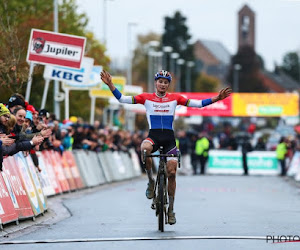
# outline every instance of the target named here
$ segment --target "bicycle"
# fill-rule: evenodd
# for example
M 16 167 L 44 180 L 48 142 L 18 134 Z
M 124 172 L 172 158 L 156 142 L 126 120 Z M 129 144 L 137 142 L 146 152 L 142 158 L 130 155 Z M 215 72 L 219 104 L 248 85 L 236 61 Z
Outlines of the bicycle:
M 167 165 L 167 157 L 177 157 L 178 159 L 178 166 L 180 169 L 180 159 L 181 157 L 180 152 L 177 148 L 177 154 L 163 154 L 163 147 L 161 146 L 159 150 L 159 155 L 149 154 L 151 155 L 146 155 L 146 150 L 144 150 L 143 155 L 144 162 L 147 156 L 152 158 L 157 157 L 159 158 L 159 165 L 157 173 L 157 176 L 155 181 L 154 194 L 153 200 L 151 206 L 152 209 L 156 210 L 156 215 L 158 218 L 158 229 L 162 232 L 164 232 L 164 224 L 167 224 L 167 207 L 168 203 L 167 178 L 166 163 Z M 144 165 L 145 167 L 145 161 L 144 163 L 143 161 Z

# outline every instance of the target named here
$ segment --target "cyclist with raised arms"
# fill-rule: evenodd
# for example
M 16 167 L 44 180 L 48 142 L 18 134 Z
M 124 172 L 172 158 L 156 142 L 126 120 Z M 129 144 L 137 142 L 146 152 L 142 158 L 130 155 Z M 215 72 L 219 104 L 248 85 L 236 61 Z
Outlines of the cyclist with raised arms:
M 165 154 L 177 154 L 177 150 L 173 128 L 173 123 L 175 111 L 177 105 L 183 105 L 189 107 L 196 107 L 200 108 L 226 98 L 231 94 L 232 90 L 228 87 L 220 90 L 218 95 L 209 99 L 201 100 L 189 99 L 177 93 L 166 93 L 172 80 L 171 74 L 168 71 L 162 70 L 156 73 L 154 79 L 154 83 L 156 88 L 155 93 L 145 93 L 135 96 L 128 96 L 122 95 L 112 82 L 111 76 L 108 72 L 103 70 L 100 75 L 103 82 L 109 87 L 113 94 L 120 103 L 137 104 L 143 104 L 146 109 L 146 114 L 149 126 L 149 133 L 147 138 L 142 142 L 141 149 L 142 153 L 145 149 L 148 155 L 157 150 L 162 146 Z M 169 199 L 168 216 L 168 223 L 172 225 L 176 223 L 176 218 L 173 210 L 176 185 L 177 158 L 168 157 L 167 162 L 168 190 Z M 155 186 L 152 170 L 152 158 L 146 158 L 146 170 L 149 180 L 146 192 L 146 197 L 151 200 L 154 196 L 154 184 Z

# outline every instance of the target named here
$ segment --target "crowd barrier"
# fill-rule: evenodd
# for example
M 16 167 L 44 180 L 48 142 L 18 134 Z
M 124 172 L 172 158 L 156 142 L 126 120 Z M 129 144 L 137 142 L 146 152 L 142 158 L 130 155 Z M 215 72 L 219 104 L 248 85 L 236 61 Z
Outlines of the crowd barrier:
M 130 179 L 141 175 L 141 169 L 138 156 L 132 148 L 129 153 L 121 152 L 112 152 L 108 151 L 99 153 L 81 150 L 65 151 L 62 155 L 57 152 L 49 151 L 37 152 L 37 156 L 39 160 L 39 166 L 42 171 L 38 172 L 30 156 L 20 152 L 13 156 L 6 157 L 3 162 L 3 170 L 0 175 L 0 228 L 9 223 L 14 223 L 18 224 L 20 220 L 30 219 L 35 220 L 36 216 L 43 214 L 48 208 L 47 197 L 112 182 Z
M 210 150 L 209 155 L 207 167 L 207 173 L 212 174 L 243 174 L 244 172 L 243 168 L 242 153 L 241 151 L 219 150 Z M 276 155 L 276 151 L 253 151 L 247 153 L 247 162 L 249 174 L 261 175 L 277 175 L 280 173 L 280 169 Z
M 293 178 L 297 181 L 300 181 L 300 152 L 295 152 L 289 164 L 288 163 L 289 169 L 288 167 L 287 175 Z

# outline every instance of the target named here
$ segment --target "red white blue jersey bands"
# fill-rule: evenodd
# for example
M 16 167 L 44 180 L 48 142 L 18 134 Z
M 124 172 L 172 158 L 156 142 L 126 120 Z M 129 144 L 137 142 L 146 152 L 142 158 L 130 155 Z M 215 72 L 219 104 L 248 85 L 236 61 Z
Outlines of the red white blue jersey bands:
M 181 105 L 191 107 L 202 107 L 208 105 L 212 103 L 212 99 L 200 100 L 188 99 L 181 95 L 174 93 L 168 93 L 163 97 L 159 97 L 154 93 L 145 93 L 135 96 L 125 96 L 120 93 L 116 88 L 113 92 L 114 96 L 118 99 L 120 103 L 137 104 L 143 104 L 146 109 L 146 113 L 149 126 L 149 129 L 164 129 L 173 130 L 173 123 L 175 111 L 177 105 Z

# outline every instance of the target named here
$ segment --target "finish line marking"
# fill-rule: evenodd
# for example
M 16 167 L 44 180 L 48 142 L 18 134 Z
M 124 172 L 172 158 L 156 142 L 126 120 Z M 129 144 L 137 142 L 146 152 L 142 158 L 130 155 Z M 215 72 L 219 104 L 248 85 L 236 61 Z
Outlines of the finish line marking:
M 59 243 L 65 243 L 86 242 L 99 242 L 122 241 L 140 241 L 163 240 L 194 240 L 199 239 L 203 240 L 208 239 L 216 239 L 229 240 L 233 239 L 256 240 L 266 240 L 266 236 L 211 236 L 162 236 L 160 237 L 137 237 L 115 238 L 97 238 L 75 239 L 60 239 L 50 240 L 52 239 L 44 240 L 40 240 L 8 241 L 0 241 L 0 245 L 26 244 L 36 244 Z

